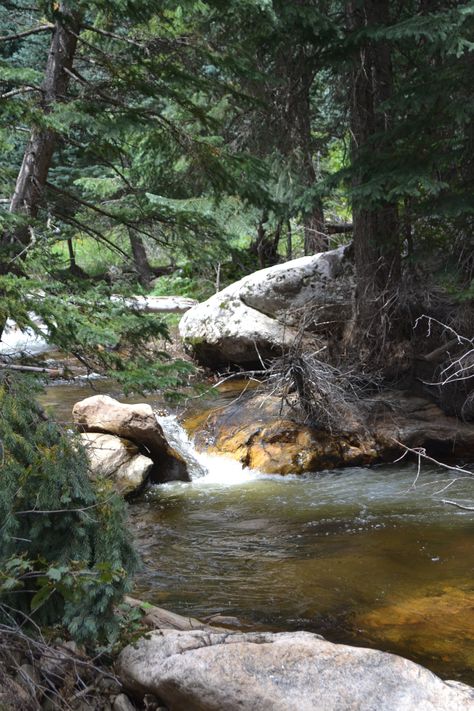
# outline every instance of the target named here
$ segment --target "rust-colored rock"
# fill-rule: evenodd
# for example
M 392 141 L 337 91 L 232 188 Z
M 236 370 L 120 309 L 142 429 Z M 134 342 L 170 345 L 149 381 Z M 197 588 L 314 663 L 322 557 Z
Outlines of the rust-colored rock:
M 353 432 L 345 436 L 321 431 L 298 423 L 290 416 L 288 407 L 283 407 L 280 398 L 258 393 L 245 398 L 240 398 L 235 403 L 209 413 L 206 419 L 201 421 L 195 436 L 197 446 L 210 452 L 230 456 L 246 466 L 259 470 L 264 473 L 297 474 L 348 465 L 366 465 L 376 461 L 379 455 L 371 440 L 366 441 L 359 435 Z
M 224 454 L 264 473 L 295 474 L 347 466 L 363 466 L 380 461 L 391 461 L 403 451 L 399 442 L 409 447 L 425 447 L 435 454 L 465 456 L 474 452 L 474 425 L 463 423 L 456 418 L 446 416 L 439 407 L 424 398 L 411 396 L 402 392 L 387 392 L 373 398 L 361 408 L 360 422 L 348 421 L 346 433 L 330 433 L 298 423 L 289 408 L 280 398 L 260 392 L 238 397 L 235 402 L 210 412 L 191 424 L 196 425 L 195 438 L 197 447 L 216 454 Z

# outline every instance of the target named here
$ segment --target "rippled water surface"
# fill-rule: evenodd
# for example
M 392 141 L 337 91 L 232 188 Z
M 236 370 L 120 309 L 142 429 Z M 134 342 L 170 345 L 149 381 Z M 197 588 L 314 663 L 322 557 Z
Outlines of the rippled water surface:
M 377 647 L 418 661 L 446 678 L 456 678 L 474 684 L 474 513 L 441 502 L 444 498 L 472 504 L 474 497 L 474 479 L 465 479 L 443 491 L 453 476 L 445 471 L 424 466 L 414 489 L 416 465 L 400 463 L 371 468 L 354 468 L 299 477 L 279 477 L 247 472 L 230 459 L 201 456 L 201 462 L 209 468 L 209 474 L 188 484 L 176 483 L 157 487 L 130 507 L 132 527 L 144 559 L 144 567 L 136 582 L 136 594 L 179 613 L 202 617 L 220 614 L 238 617 L 243 628 L 302 629 L 318 632 L 330 640 Z M 89 389 L 50 388 L 44 401 L 67 422 L 72 403 L 93 393 Z M 99 383 L 99 390 L 107 390 L 107 384 Z
M 356 468 L 291 478 L 271 477 L 242 471 L 236 463 L 225 459 L 207 458 L 211 474 L 190 484 L 175 483 L 157 487 L 131 509 L 132 524 L 146 565 L 137 582 L 137 591 L 151 601 L 181 613 L 204 617 L 219 613 L 238 617 L 244 626 L 277 629 L 305 629 L 322 633 L 330 640 L 375 646 L 416 659 L 444 676 L 473 682 L 474 645 L 473 514 L 439 502 L 447 493 L 433 494 L 446 484 L 446 473 L 425 468 L 415 490 L 410 490 L 416 473 L 414 466 L 383 466 L 370 469 Z M 474 486 L 470 481 L 455 486 L 458 499 L 472 497 Z

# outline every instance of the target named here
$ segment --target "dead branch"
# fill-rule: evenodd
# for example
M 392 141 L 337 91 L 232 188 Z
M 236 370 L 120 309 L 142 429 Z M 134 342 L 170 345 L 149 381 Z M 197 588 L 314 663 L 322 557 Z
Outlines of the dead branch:
M 455 501 L 442 499 L 444 500 L 441 500 L 442 503 L 454 506 L 460 509 L 470 511 L 474 511 L 474 505 L 473 507 L 467 506 L 465 506 Z
M 443 355 L 447 351 L 451 348 L 459 343 L 458 338 L 453 338 L 445 344 L 437 348 L 428 354 L 419 356 L 419 359 L 428 362 L 432 362 L 437 360 L 439 356 Z
M 52 369 L 50 368 L 34 366 L 18 365 L 13 365 L 8 363 L 0 362 L 0 370 L 12 370 L 22 372 L 43 373 L 48 375 L 52 377 L 59 377 L 64 376 L 65 372 L 63 368 Z
M 87 24 L 82 24 L 82 28 L 106 37 L 135 46 L 140 49 L 147 51 L 147 47 L 144 45 L 128 37 L 124 36 L 118 35 L 112 32 L 106 31 L 97 27 Z
M 394 438 L 391 440 L 399 447 L 400 447 L 407 452 L 411 453 L 418 457 L 420 457 L 436 465 L 451 471 L 453 471 L 467 475 L 467 477 L 474 477 L 474 472 L 471 471 L 465 468 L 446 464 L 435 459 L 427 454 L 425 448 L 412 448 L 400 442 Z
M 9 35 L 0 36 L 0 42 L 12 41 L 31 35 L 53 30 L 54 28 L 54 24 L 48 23 L 49 24 L 40 25 L 34 28 L 21 32 Z

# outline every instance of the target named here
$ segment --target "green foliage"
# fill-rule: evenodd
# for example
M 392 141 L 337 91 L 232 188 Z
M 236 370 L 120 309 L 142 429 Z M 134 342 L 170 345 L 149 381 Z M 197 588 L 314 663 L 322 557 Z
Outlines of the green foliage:
M 0 422 L 0 618 L 5 624 L 15 620 L 28 624 L 62 624 L 77 641 L 89 643 L 109 643 L 118 634 L 118 625 L 113 609 L 130 587 L 130 578 L 137 566 L 137 559 L 126 528 L 124 504 L 105 481 L 93 486 L 89 480 L 86 456 L 76 439 L 61 432 L 55 424 L 46 418 L 34 399 L 37 388 L 31 379 L 0 375 L 0 407 L 2 414 Z

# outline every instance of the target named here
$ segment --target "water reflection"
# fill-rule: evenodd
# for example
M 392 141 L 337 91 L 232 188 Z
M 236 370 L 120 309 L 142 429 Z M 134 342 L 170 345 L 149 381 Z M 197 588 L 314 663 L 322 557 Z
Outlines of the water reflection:
M 446 677 L 457 677 L 473 682 L 474 588 L 472 581 L 474 554 L 472 543 L 473 522 L 471 513 L 447 506 L 429 494 L 447 474 L 431 468 L 423 473 L 423 487 L 410 491 L 415 473 L 413 466 L 383 466 L 372 469 L 357 468 L 300 477 L 269 477 L 241 471 L 239 481 L 235 463 L 228 461 L 229 477 L 226 482 L 226 460 L 211 463 L 210 475 L 190 484 L 169 484 L 155 489 L 132 508 L 131 516 L 146 567 L 137 581 L 137 590 L 148 599 L 180 612 L 203 617 L 218 613 L 238 616 L 244 625 L 283 629 L 307 629 L 325 634 L 331 640 L 376 646 L 412 657 Z M 468 497 L 474 489 L 472 480 L 465 480 L 456 494 Z
M 200 460 L 210 473 L 194 482 L 169 484 L 156 488 L 131 507 L 131 521 L 145 564 L 136 582 L 137 594 L 177 612 L 203 617 L 221 613 L 238 617 L 245 628 L 304 629 L 319 632 L 331 640 L 376 647 L 399 653 L 423 664 L 446 678 L 457 678 L 474 684 L 474 583 L 473 513 L 443 504 L 441 491 L 449 480 L 448 472 L 425 467 L 414 491 L 412 487 L 417 468 L 405 465 L 347 469 L 297 477 L 262 476 L 242 469 L 236 461 L 201 455 Z M 68 424 L 73 403 L 94 393 L 89 387 L 50 387 L 42 401 Z M 465 479 L 449 489 L 449 498 L 474 500 L 474 479 Z M 96 382 L 96 390 L 116 396 L 108 382 Z M 150 397 L 149 403 L 160 406 L 158 398 Z

